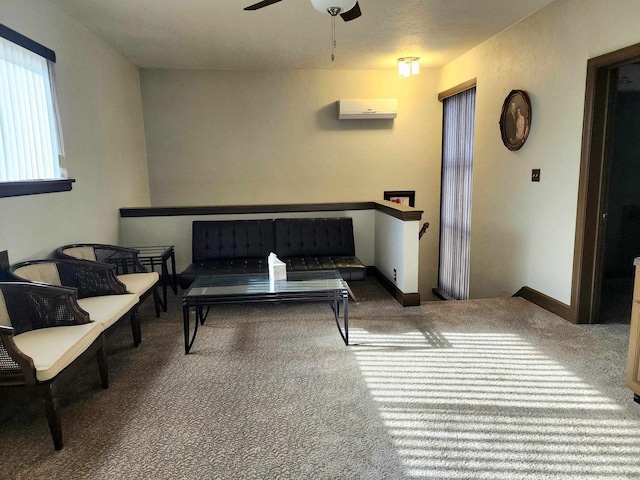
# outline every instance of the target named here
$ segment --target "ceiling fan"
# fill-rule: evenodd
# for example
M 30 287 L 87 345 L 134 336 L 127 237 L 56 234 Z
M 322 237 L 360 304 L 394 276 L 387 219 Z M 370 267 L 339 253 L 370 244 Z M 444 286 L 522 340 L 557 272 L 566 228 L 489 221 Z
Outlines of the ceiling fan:
M 353 0 L 310 0 L 315 9 L 322 13 L 327 13 L 333 17 L 337 16 L 339 14 L 345 22 L 353 20 L 361 16 L 361 11 L 358 2 Z M 282 0 L 264 0 L 244 8 L 244 10 L 257 10 L 279 2 Z
M 313 7 L 318 11 L 322 13 L 327 13 L 331 16 L 332 28 L 332 44 L 331 61 L 335 60 L 334 51 L 336 45 L 335 36 L 335 16 L 340 15 L 345 22 L 353 20 L 361 16 L 361 11 L 357 0 L 310 0 Z M 244 8 L 247 11 L 257 10 L 279 2 L 282 0 L 264 0 Z

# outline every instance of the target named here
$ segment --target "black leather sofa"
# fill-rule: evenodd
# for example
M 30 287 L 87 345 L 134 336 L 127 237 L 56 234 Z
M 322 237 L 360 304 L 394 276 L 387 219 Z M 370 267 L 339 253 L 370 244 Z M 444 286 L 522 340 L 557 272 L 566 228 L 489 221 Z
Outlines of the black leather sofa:
M 192 228 L 192 263 L 180 275 L 181 287 L 186 290 L 199 274 L 219 274 L 268 273 L 267 256 L 273 251 L 279 258 L 286 263 L 288 271 L 299 271 L 337 269 L 345 280 L 364 280 L 366 275 L 365 265 L 355 256 L 355 249 L 352 218 L 308 218 L 252 220 L 206 221 L 194 221 Z

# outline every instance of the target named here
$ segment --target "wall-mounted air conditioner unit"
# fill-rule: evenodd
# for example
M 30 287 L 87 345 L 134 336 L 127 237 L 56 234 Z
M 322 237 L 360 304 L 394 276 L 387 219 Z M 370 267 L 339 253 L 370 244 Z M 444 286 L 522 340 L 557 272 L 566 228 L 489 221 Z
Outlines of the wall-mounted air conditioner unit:
M 339 113 L 338 117 L 340 120 L 361 119 L 395 119 L 397 116 L 397 99 L 355 99 L 351 100 L 338 100 L 338 107 Z

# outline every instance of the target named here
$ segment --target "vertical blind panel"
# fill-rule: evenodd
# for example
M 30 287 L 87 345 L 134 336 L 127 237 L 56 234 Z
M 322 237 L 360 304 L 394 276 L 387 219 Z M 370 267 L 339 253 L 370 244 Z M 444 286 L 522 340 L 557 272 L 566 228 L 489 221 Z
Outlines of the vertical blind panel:
M 443 145 L 441 221 L 440 248 L 439 288 L 455 299 L 469 299 L 470 236 L 474 124 L 475 112 L 475 87 L 444 99 Z
M 0 182 L 60 178 L 59 161 L 60 148 L 56 122 L 56 111 L 49 69 L 47 60 L 3 38 L 0 38 Z

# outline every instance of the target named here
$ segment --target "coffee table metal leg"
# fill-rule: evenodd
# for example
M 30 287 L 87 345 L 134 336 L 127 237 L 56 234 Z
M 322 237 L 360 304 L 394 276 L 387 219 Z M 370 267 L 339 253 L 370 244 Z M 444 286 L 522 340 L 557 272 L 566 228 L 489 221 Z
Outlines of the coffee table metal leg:
M 202 306 L 198 306 L 198 319 L 200 324 L 203 325 L 208 316 L 210 310 L 210 306 L 207 306 L 207 308 L 206 313 L 203 313 L 204 311 Z
M 192 346 L 196 336 L 198 329 L 199 322 L 198 313 L 200 307 L 195 308 L 196 316 L 195 314 L 194 325 L 195 323 L 193 335 L 189 340 L 190 314 L 190 308 L 186 306 L 183 306 L 183 316 L 184 330 L 185 350 L 185 354 L 188 354 Z
M 345 345 L 349 345 L 348 340 L 348 294 L 342 297 L 343 308 L 344 330 L 341 326 L 339 321 L 340 313 L 340 299 L 337 298 L 331 301 L 330 304 L 333 311 L 337 327 L 340 334 L 345 344 Z
M 189 351 L 189 309 L 187 306 L 183 306 L 183 317 L 184 339 L 185 353 L 186 355 Z
M 348 309 L 349 297 L 344 295 L 343 300 L 343 313 L 344 323 L 345 335 L 344 337 L 345 345 L 349 345 L 348 319 Z

